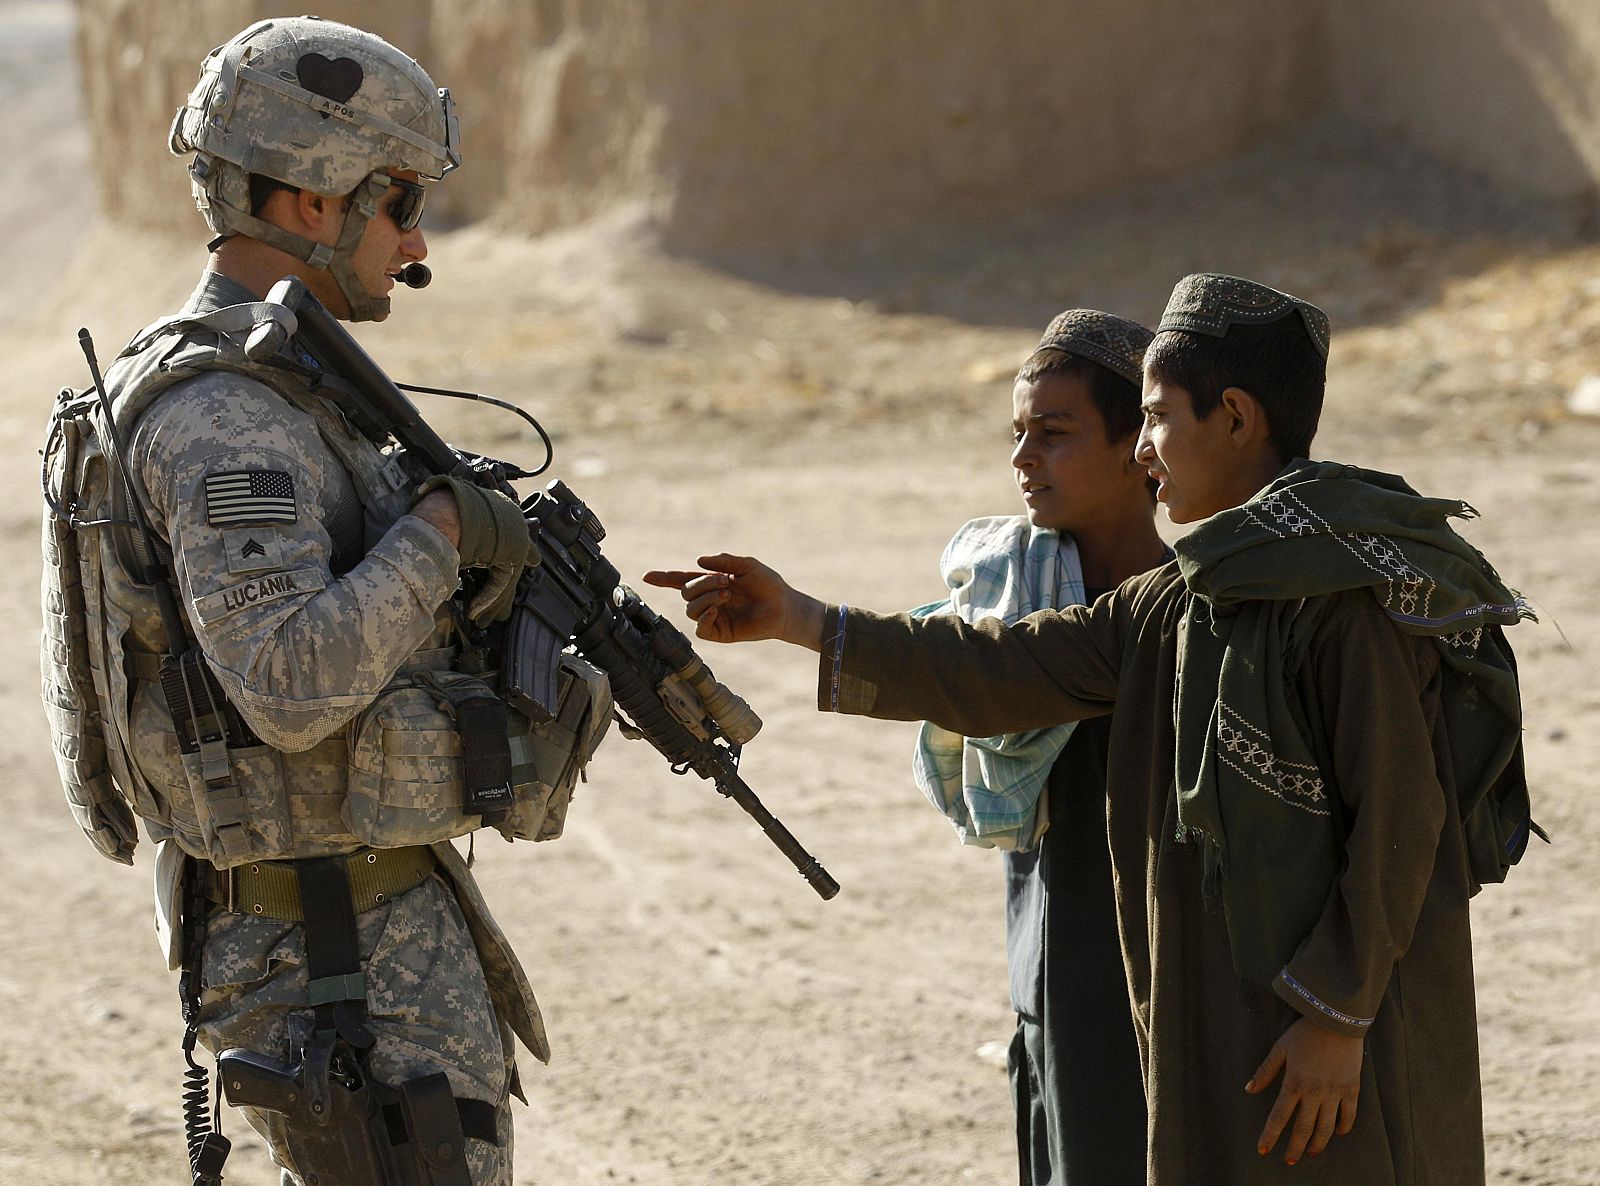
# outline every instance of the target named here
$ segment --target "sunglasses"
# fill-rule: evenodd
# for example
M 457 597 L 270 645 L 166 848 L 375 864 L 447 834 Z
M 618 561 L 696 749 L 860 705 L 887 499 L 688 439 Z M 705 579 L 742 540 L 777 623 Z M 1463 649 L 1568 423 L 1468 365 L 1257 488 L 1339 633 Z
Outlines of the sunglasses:
M 419 225 L 424 209 L 426 193 L 424 186 L 410 181 L 390 176 L 389 184 L 400 188 L 402 192 L 390 202 L 387 212 L 402 233 L 409 232 Z

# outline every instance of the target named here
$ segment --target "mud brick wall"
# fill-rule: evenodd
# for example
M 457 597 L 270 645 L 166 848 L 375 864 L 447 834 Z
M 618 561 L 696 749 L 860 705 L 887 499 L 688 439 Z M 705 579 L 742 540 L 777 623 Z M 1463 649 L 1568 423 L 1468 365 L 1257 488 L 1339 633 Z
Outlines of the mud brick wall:
M 1541 201 L 1592 198 L 1600 161 L 1600 5 L 1593 0 L 1149 0 L 1136 5 L 1041 4 L 1034 0 L 651 0 L 328 0 L 320 13 L 377 31 L 412 53 L 458 98 L 466 166 L 439 193 L 439 213 L 538 233 L 630 203 L 642 206 L 667 244 L 688 249 L 838 239 L 931 218 L 983 216 L 1185 171 L 1317 118 L 1347 121 L 1393 133 Z M 104 206 L 111 216 L 147 225 L 198 227 L 180 163 L 165 152 L 165 132 L 207 49 L 279 5 L 245 0 L 79 0 L 81 55 Z

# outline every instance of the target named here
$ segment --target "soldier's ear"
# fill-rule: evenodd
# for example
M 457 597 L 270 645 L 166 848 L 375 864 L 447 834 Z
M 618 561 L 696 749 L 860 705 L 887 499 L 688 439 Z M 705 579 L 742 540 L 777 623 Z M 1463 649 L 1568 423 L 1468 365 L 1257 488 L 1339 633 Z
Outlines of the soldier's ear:
M 302 189 L 297 192 L 277 191 L 290 200 L 292 210 L 287 213 L 299 223 L 298 233 L 318 241 L 333 241 L 323 237 L 329 234 L 336 238 L 343 224 L 343 217 L 346 204 L 343 199 L 317 193 L 307 189 Z

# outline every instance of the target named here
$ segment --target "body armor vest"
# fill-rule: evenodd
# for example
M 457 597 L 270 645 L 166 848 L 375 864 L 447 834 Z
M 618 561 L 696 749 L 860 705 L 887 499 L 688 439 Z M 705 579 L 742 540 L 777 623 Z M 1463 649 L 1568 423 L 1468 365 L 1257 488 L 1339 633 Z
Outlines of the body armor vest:
M 252 860 L 325 856 L 367 844 L 385 847 L 441 841 L 481 826 L 483 818 L 460 811 L 461 743 L 455 724 L 457 703 L 487 687 L 452 668 L 448 610 L 441 612 L 434 634 L 356 720 L 305 750 L 290 753 L 259 744 L 229 747 L 230 791 L 214 794 L 216 769 L 203 769 L 201 755 L 181 753 L 157 672 L 168 645 L 143 555 L 112 457 L 99 443 L 110 429 L 92 393 L 63 391 L 56 402 L 46 449 L 45 483 L 52 506 L 44 524 L 44 694 L 59 771 L 75 818 L 102 854 L 129 862 L 135 841 L 129 806 L 153 836 L 223 868 Z M 368 549 L 405 513 L 418 480 L 403 456 L 382 453 L 291 371 L 246 357 L 240 343 L 250 326 L 277 306 L 247 305 L 165 319 L 139 333 L 107 371 L 117 438 L 130 443 L 140 418 L 167 389 L 205 371 L 225 370 L 266 385 L 308 418 L 353 483 Z M 567 704 L 555 720 L 532 730 L 512 712 L 510 748 L 519 757 L 516 806 L 499 824 L 505 835 L 537 839 L 559 836 L 572 783 L 609 722 L 609 695 L 602 676 L 577 660 L 562 663 Z

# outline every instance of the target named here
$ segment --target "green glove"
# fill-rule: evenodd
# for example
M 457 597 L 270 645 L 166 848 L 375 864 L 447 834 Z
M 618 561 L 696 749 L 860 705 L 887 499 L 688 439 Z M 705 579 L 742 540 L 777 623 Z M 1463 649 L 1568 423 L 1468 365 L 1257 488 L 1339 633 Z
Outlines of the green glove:
M 130 866 L 134 864 L 133 854 L 137 839 L 137 829 L 134 816 L 125 802 L 119 798 L 107 798 L 86 807 L 73 807 L 86 834 L 101 854 L 120 863 Z
M 435 489 L 449 488 L 456 499 L 461 527 L 459 549 L 461 567 L 487 569 L 489 578 L 468 604 L 468 616 L 478 625 L 502 621 L 510 616 L 516 584 L 525 566 L 538 564 L 540 559 L 519 505 L 507 495 L 451 477 L 438 475 L 424 483 L 416 492 L 419 499 Z

